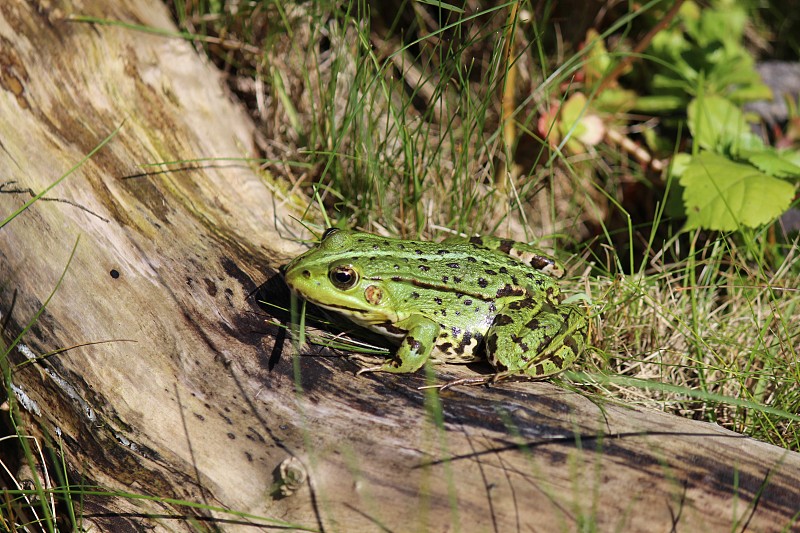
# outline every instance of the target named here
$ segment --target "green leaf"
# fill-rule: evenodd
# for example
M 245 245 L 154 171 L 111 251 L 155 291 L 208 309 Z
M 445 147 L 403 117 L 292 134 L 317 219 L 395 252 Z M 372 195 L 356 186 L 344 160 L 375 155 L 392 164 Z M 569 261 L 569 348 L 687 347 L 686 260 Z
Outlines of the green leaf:
M 650 96 L 640 96 L 636 98 L 634 109 L 643 113 L 667 113 L 677 111 L 682 111 L 686 106 L 687 97 L 676 95 L 652 95 Z
M 706 9 L 702 11 L 696 36 L 702 46 L 712 41 L 723 43 L 728 47 L 736 48 L 741 47 L 741 40 L 747 20 L 747 15 L 743 7 L 733 5 L 719 6 L 715 9 Z
M 779 150 L 778 153 L 782 159 L 800 167 L 800 150 L 787 149 L 783 150 Z
M 770 150 L 756 153 L 747 159 L 750 163 L 765 173 L 778 178 L 800 178 L 800 167 L 781 154 L 775 151 Z
M 763 142 L 751 132 L 740 109 L 724 97 L 710 95 L 702 99 L 693 99 L 688 108 L 689 128 L 695 140 L 701 148 L 708 150 L 735 154 L 741 149 L 757 150 L 763 146 Z
M 683 197 L 687 215 L 686 229 L 703 228 L 712 230 L 729 231 L 737 230 L 742 226 L 755 227 L 768 223 L 784 212 L 790 206 L 796 188 L 787 182 L 768 175 L 751 166 L 734 162 L 720 155 L 709 152 L 703 152 L 693 158 L 690 164 L 684 170 L 678 181 L 685 188 Z
M 681 177 L 692 161 L 692 157 L 686 153 L 677 153 L 672 159 L 670 171 L 674 177 Z

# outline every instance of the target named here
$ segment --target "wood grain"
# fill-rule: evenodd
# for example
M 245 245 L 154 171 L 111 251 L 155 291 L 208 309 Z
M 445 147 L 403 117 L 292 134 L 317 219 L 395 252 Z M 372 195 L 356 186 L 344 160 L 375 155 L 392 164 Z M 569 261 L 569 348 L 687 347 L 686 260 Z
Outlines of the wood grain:
M 14 370 L 13 383 L 32 403 L 24 413 L 29 431 L 61 442 L 72 481 L 133 493 L 202 503 L 235 513 L 125 497 L 83 497 L 83 521 L 102 530 L 195 530 L 206 519 L 231 532 L 278 520 L 325 531 L 543 531 L 590 529 L 630 531 L 776 531 L 796 529 L 800 506 L 800 456 L 708 424 L 613 404 L 600 405 L 549 383 L 507 383 L 496 387 L 458 388 L 440 394 L 418 390 L 426 376 L 354 375 L 355 363 L 322 354 L 293 358 L 283 329 L 276 326 L 255 295 L 278 305 L 288 304 L 276 268 L 299 250 L 291 206 L 272 192 L 284 186 L 243 163 L 146 166 L 153 163 L 200 158 L 253 156 L 254 125 L 226 94 L 218 73 L 185 42 L 118 27 L 69 22 L 78 3 L 0 2 L 0 217 L 8 214 L 73 167 L 121 124 L 120 132 L 92 158 L 0 232 L 0 309 L 7 339 L 18 335 L 55 287 L 76 242 L 78 246 L 61 285 L 12 358 L 15 363 L 62 348 L 73 348 Z M 164 7 L 150 0 L 123 2 L 85 0 L 79 13 L 174 30 Z M 298 458 L 309 480 L 288 497 L 275 494 L 275 470 L 289 457 Z M 475 368 L 448 366 L 435 369 L 440 378 L 474 376 Z

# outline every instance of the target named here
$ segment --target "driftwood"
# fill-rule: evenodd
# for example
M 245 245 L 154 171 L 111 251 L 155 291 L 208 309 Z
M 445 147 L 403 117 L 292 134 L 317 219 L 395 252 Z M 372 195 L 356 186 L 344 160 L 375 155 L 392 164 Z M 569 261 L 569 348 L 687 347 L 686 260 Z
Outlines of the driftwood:
M 262 517 L 329 531 L 546 531 L 588 529 L 630 531 L 774 531 L 796 528 L 800 501 L 800 456 L 711 425 L 621 405 L 600 405 L 549 383 L 506 383 L 493 387 L 459 388 L 441 393 L 419 390 L 425 376 L 353 375 L 357 367 L 343 358 L 310 356 L 293 359 L 283 329 L 274 326 L 251 293 L 302 247 L 291 241 L 290 211 L 272 195 L 269 179 L 243 164 L 143 166 L 148 163 L 199 158 L 253 156 L 254 126 L 225 94 L 218 74 L 185 42 L 121 28 L 69 22 L 70 4 L 11 0 L 0 3 L 0 212 L 4 218 L 79 162 L 121 124 L 119 132 L 88 161 L 0 231 L 0 310 L 7 340 L 16 337 L 48 297 L 77 246 L 62 283 L 11 359 L 16 363 L 63 348 L 72 348 L 14 369 L 13 380 L 28 429 L 60 442 L 71 481 L 161 498 L 154 500 L 85 495 L 78 505 L 83 523 L 103 530 L 194 529 L 205 519 L 228 531 L 271 524 Z M 151 0 L 112 2 L 82 1 L 81 13 L 172 29 L 166 9 Z M 451 365 L 435 369 L 439 377 L 473 376 L 474 369 Z M 284 305 L 280 278 L 264 294 Z M 236 512 L 184 506 L 162 498 L 180 499 Z M 278 490 L 282 464 L 285 484 Z

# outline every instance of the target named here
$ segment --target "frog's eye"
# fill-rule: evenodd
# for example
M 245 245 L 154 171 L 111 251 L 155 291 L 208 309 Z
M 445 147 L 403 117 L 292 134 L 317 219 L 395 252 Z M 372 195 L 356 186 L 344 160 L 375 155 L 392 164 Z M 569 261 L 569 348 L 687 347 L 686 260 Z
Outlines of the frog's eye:
M 333 267 L 329 272 L 329 279 L 334 286 L 342 290 L 346 290 L 355 286 L 358 281 L 358 275 L 352 267 L 348 265 Z

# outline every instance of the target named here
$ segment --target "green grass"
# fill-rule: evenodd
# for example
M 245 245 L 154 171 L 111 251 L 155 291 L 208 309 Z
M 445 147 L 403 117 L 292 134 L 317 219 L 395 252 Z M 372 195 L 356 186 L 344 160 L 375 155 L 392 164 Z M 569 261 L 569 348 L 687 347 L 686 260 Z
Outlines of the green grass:
M 800 450 L 800 440 L 793 417 L 798 411 L 798 280 L 800 269 L 796 245 L 775 242 L 771 228 L 726 234 L 681 232 L 681 221 L 670 217 L 670 191 L 678 186 L 644 170 L 616 146 L 603 143 L 579 155 L 553 149 L 539 137 L 536 121 L 541 111 L 564 100 L 564 89 L 587 62 L 580 52 L 557 62 L 547 44 L 553 28 L 545 16 L 509 19 L 511 2 L 473 14 L 451 8 L 412 11 L 415 17 L 388 19 L 371 15 L 365 2 L 332 5 L 321 2 L 304 7 L 273 4 L 218 26 L 203 28 L 265 50 L 253 63 L 236 51 L 214 56 L 236 76 L 261 78 L 269 102 L 266 135 L 285 143 L 285 151 L 264 154 L 267 158 L 311 165 L 301 176 L 277 164 L 270 169 L 308 195 L 306 223 L 318 233 L 326 226 L 354 227 L 385 235 L 434 239 L 454 234 L 490 233 L 554 247 L 571 266 L 574 277 L 562 285 L 567 293 L 585 293 L 592 318 L 593 346 L 577 370 L 595 374 L 595 384 L 581 385 L 588 392 L 715 423 L 789 449 Z M 645 213 L 630 213 L 622 195 L 633 184 L 660 195 Z M 650 20 L 653 3 L 621 17 L 605 34 Z M 182 13 L 181 19 L 192 32 L 195 20 L 212 20 L 196 13 Z M 257 30 L 261 16 L 283 21 L 266 32 Z M 507 54 L 508 23 L 520 31 Z M 510 107 L 504 84 L 516 83 Z M 510 70 L 518 67 L 517 82 L 511 81 Z M 593 238 L 586 226 L 598 227 Z
M 639 167 L 626 153 L 607 143 L 577 154 L 544 142 L 537 121 L 542 112 L 565 101 L 565 87 L 580 83 L 576 78 L 587 57 L 573 49 L 564 58 L 553 44 L 555 25 L 546 17 L 552 6 L 546 3 L 529 19 L 509 19 L 510 1 L 474 14 L 446 7 L 433 16 L 423 3 L 394 21 L 370 15 L 368 3 L 243 3 L 235 16 L 213 2 L 195 6 L 176 1 L 172 5 L 184 31 L 175 37 L 193 39 L 235 80 L 254 80 L 259 93 L 240 90 L 269 140 L 262 155 L 271 172 L 290 184 L 280 192 L 307 205 L 304 222 L 318 233 L 329 224 L 394 236 L 435 239 L 455 234 L 494 234 L 553 248 L 569 265 L 573 276 L 561 284 L 567 294 L 584 294 L 592 320 L 592 346 L 574 370 L 560 378 L 581 392 L 711 422 L 791 450 L 800 451 L 797 415 L 800 411 L 800 308 L 800 256 L 796 242 L 781 243 L 772 227 L 726 234 L 681 231 L 681 222 L 671 217 L 669 190 L 677 186 Z M 96 488 L 67 485 L 65 473 L 40 475 L 34 470 L 34 489 L 7 489 L 2 529 L 19 530 L 23 519 L 48 531 L 55 531 L 56 513 L 51 497 L 58 496 L 68 523 L 79 525 L 80 510 L 72 506 L 84 496 L 99 494 Z M 448 452 L 438 395 L 426 391 L 426 412 L 430 420 L 430 440 Z M 635 186 L 659 197 L 646 213 L 633 213 L 624 195 Z M 622 17 L 608 32 L 623 33 L 649 16 L 652 3 Z M 16 428 L 28 464 L 42 464 L 30 446 L 23 427 Z M 513 47 L 505 48 L 509 23 L 521 31 Z M 457 504 L 451 503 L 454 525 L 459 523 Z M 358 476 L 358 460 L 352 457 L 353 476 Z M 192 508 L 197 503 L 162 501 Z M 583 510 L 589 530 L 593 513 Z M 12 370 L 3 359 L 7 384 Z M 518 68 L 516 81 L 509 81 L 512 68 Z

